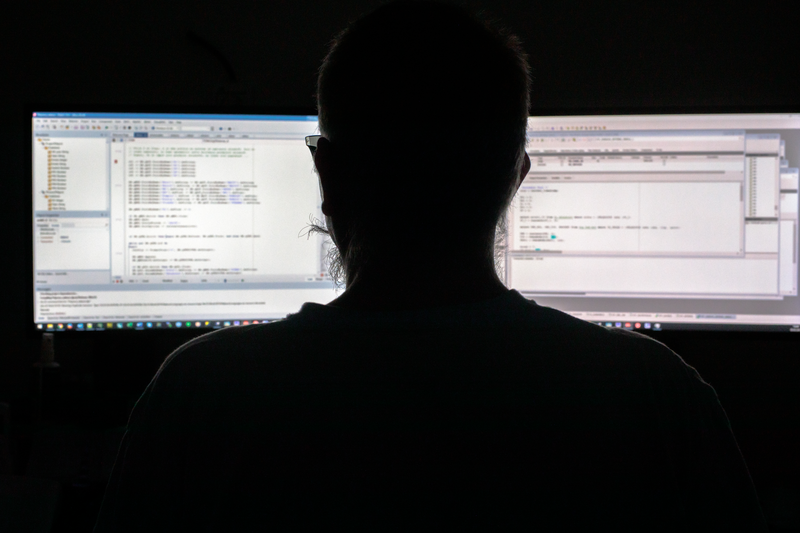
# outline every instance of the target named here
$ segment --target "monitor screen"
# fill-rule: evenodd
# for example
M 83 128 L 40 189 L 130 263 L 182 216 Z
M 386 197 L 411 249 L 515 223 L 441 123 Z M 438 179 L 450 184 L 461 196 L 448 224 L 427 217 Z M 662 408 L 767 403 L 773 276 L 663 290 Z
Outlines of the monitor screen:
M 543 305 L 557 308 L 588 321 L 631 329 L 769 329 L 800 332 L 800 298 L 798 294 L 798 167 L 800 163 L 800 114 L 710 114 L 702 115 L 532 116 L 528 124 L 528 152 L 533 164 L 509 211 L 505 272 L 507 284 Z
M 43 331 L 220 327 L 276 319 L 297 311 L 304 301 L 325 303 L 337 296 L 324 268 L 325 246 L 322 237 L 304 235 L 311 219 L 321 219 L 318 182 L 304 137 L 317 132 L 317 117 L 302 115 L 221 115 L 199 114 L 36 112 L 32 117 L 32 166 L 34 323 Z

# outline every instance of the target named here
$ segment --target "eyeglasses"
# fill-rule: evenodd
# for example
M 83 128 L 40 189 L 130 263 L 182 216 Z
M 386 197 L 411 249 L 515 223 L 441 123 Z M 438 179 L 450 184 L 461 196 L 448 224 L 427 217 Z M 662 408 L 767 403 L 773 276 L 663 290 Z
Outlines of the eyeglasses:
M 305 137 L 305 142 L 311 153 L 312 157 L 313 157 L 317 148 L 317 144 L 319 139 L 323 135 L 310 135 Z

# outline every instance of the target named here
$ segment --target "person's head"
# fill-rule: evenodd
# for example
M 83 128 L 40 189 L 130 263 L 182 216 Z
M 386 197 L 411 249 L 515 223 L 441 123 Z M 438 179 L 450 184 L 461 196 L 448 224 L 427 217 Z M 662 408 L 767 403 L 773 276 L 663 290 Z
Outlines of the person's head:
M 323 194 L 323 211 L 347 277 L 375 257 L 418 256 L 421 261 L 436 261 L 435 255 L 480 248 L 493 255 L 495 230 L 530 163 L 525 150 L 530 81 L 528 62 L 516 37 L 479 20 L 455 5 L 406 0 L 386 4 L 356 21 L 335 38 L 319 72 L 317 97 L 321 138 L 315 159 Z

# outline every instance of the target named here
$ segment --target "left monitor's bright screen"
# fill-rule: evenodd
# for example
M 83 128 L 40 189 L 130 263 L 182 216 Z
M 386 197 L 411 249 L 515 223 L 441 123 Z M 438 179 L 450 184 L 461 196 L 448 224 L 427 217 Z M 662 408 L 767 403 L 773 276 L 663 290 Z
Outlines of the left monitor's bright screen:
M 301 115 L 237 115 L 35 112 L 32 117 L 32 162 L 34 321 L 41 330 L 207 328 L 280 318 L 298 310 L 304 301 L 326 303 L 337 296 L 323 264 L 326 251 L 322 237 L 304 235 L 311 219 L 321 219 L 318 181 L 303 137 L 317 132 L 317 117 Z

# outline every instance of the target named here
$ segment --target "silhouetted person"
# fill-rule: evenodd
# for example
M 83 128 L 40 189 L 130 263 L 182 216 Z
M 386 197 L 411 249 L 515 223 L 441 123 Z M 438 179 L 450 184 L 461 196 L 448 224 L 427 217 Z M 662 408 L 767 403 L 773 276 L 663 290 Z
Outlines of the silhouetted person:
M 495 269 L 495 237 L 504 212 L 531 165 L 525 149 L 530 83 L 526 58 L 514 36 L 494 30 L 453 6 L 401 1 L 382 7 L 348 27 L 335 41 L 320 70 L 318 85 L 320 137 L 314 156 L 322 191 L 324 220 L 339 253 L 331 268 L 346 280 L 346 291 L 328 305 L 307 304 L 283 321 L 216 331 L 184 345 L 167 359 L 135 407 L 104 500 L 96 531 L 472 530 L 745 531 L 767 531 L 750 477 L 714 389 L 667 347 L 638 334 L 593 325 L 536 304 L 504 286 Z

